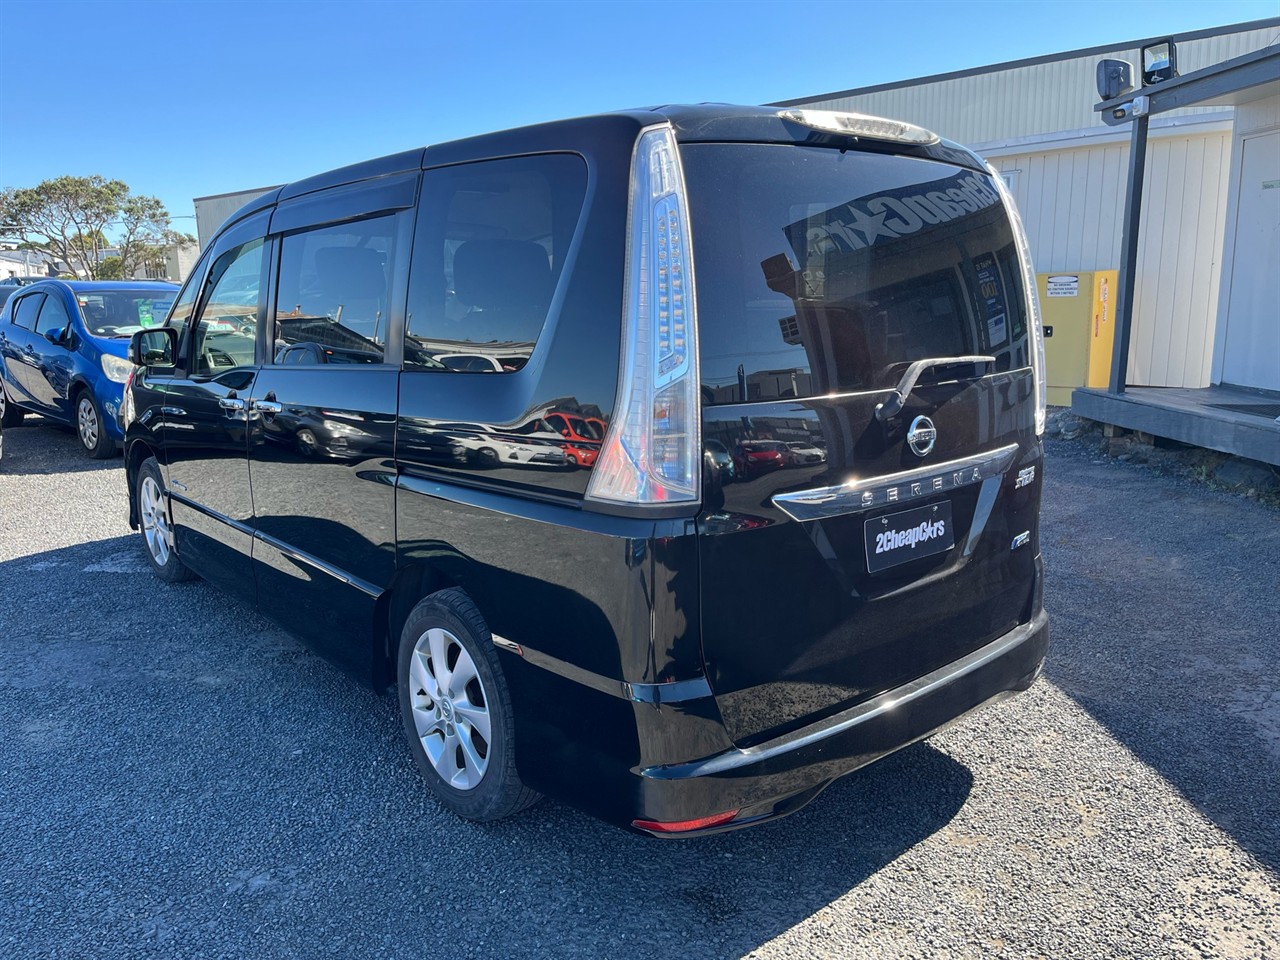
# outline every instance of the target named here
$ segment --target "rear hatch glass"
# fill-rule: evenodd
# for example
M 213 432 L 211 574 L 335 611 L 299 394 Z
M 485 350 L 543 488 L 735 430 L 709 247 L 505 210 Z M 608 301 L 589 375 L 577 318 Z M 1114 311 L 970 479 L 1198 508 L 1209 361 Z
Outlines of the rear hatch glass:
M 743 744 L 850 706 L 956 659 L 1030 618 L 1039 484 L 1014 488 L 1012 477 L 1038 452 L 1023 289 L 1013 234 L 996 188 L 987 173 L 932 160 L 817 146 L 740 144 L 683 144 L 696 275 L 704 439 L 731 451 L 734 463 L 708 485 L 700 521 L 703 648 L 714 691 L 730 733 Z M 991 356 L 992 363 L 943 363 L 925 370 L 900 416 L 882 425 L 874 411 L 916 359 Z M 863 485 L 858 499 L 831 497 L 789 512 L 775 498 L 838 487 L 851 481 Z M 923 454 L 907 444 L 908 427 L 923 415 L 936 426 L 936 440 Z M 981 459 L 977 474 L 950 469 L 975 455 Z
M 692 144 L 682 149 L 690 190 L 696 260 L 702 382 L 712 402 L 733 402 L 894 387 L 907 363 L 923 358 L 977 353 L 995 355 L 1000 371 L 1029 364 L 1018 261 L 1011 229 L 989 175 L 928 160 L 818 148 L 756 144 Z

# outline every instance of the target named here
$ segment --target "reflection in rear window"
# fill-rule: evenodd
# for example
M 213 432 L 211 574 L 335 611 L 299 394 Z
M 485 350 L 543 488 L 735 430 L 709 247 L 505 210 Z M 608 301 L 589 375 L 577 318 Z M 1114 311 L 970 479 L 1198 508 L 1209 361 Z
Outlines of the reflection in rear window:
M 689 188 L 695 259 L 702 377 L 706 402 L 721 403 L 772 399 L 895 386 L 905 366 L 915 359 L 976 353 L 995 355 L 998 370 L 1028 365 L 1023 296 L 1012 233 L 996 190 L 986 174 L 929 160 L 811 147 L 753 144 L 688 144 L 681 147 Z

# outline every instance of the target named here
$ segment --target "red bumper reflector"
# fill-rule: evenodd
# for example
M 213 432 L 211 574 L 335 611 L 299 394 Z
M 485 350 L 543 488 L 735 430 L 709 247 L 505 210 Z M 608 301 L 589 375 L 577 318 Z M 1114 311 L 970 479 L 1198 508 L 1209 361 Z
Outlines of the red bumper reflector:
M 665 822 L 638 819 L 633 821 L 633 826 L 648 831 L 663 833 L 674 833 L 694 831 L 724 824 L 733 820 L 738 814 L 739 810 L 731 810 L 726 812 L 700 818 L 685 821 Z

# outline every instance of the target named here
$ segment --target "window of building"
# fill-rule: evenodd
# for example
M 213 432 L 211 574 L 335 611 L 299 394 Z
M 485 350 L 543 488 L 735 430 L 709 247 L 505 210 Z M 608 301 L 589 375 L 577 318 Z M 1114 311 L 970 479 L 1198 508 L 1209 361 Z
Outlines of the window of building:
M 1012 169 L 1002 170 L 998 171 L 998 174 L 1008 190 L 1012 193 L 1016 190 L 1016 187 L 1021 169 L 1014 168 Z
M 428 171 L 424 177 L 422 209 L 410 278 L 405 364 L 409 368 L 472 373 L 513 372 L 526 364 L 540 335 L 582 208 L 586 184 L 586 165 L 577 155 L 557 154 L 488 161 Z

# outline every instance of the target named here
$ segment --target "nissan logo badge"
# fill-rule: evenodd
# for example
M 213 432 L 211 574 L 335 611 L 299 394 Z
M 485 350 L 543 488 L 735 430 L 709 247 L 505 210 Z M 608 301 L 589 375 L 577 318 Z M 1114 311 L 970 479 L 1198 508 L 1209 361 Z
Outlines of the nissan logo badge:
M 919 457 L 925 457 L 932 451 L 936 440 L 936 430 L 932 421 L 927 416 L 918 416 L 912 422 L 907 433 L 907 442 L 912 451 Z

